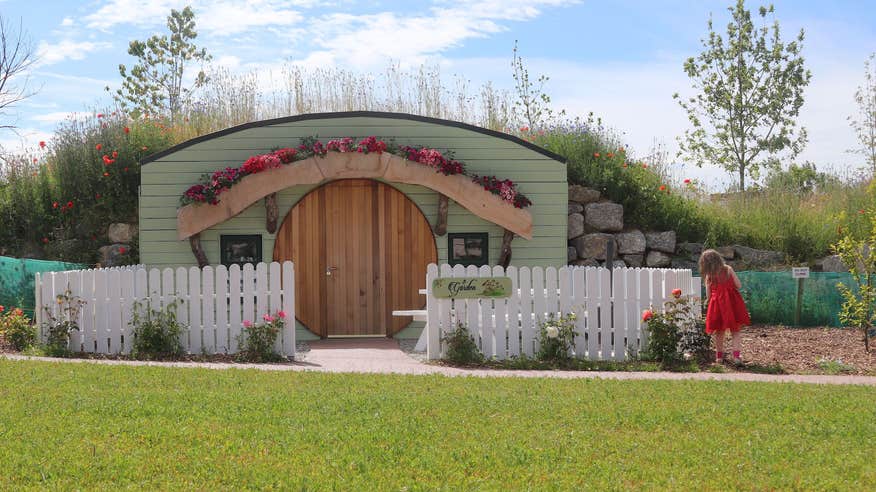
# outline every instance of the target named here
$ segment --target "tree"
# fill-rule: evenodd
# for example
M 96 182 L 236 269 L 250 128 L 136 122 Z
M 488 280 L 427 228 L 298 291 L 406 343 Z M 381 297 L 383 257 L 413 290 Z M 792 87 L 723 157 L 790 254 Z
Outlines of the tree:
M 864 85 L 858 87 L 855 97 L 859 110 L 859 120 L 849 116 L 850 123 L 856 133 L 861 146 L 858 150 L 854 148 L 853 152 L 859 153 L 865 156 L 868 167 L 872 169 L 873 174 L 876 175 L 876 63 L 876 51 L 865 62 L 865 80 Z
M 801 165 L 791 164 L 787 170 L 775 169 L 771 170 L 766 179 L 765 184 L 767 188 L 777 190 L 788 191 L 798 194 L 810 193 L 814 191 L 822 191 L 829 186 L 838 184 L 840 179 L 827 173 L 818 171 L 814 163 L 809 162 L 805 162 Z
M 19 22 L 19 28 L 15 31 L 4 18 L 0 15 L 0 128 L 9 129 L 15 129 L 15 124 L 7 119 L 7 111 L 13 108 L 15 104 L 36 93 L 28 89 L 28 83 L 27 72 L 36 60 L 33 54 L 33 47 Z
M 530 81 L 528 69 L 524 65 L 523 59 L 519 56 L 517 43 L 515 40 L 512 62 L 512 75 L 515 82 L 515 90 L 518 98 L 513 105 L 518 118 L 528 129 L 533 131 L 542 126 L 545 121 L 549 121 L 554 115 L 550 107 L 551 98 L 542 90 L 549 79 L 546 75 L 540 75 L 535 82 Z
M 172 121 L 189 103 L 193 93 L 207 82 L 207 76 L 202 69 L 198 71 L 189 87 L 183 87 L 187 69 L 192 61 L 204 63 L 211 59 L 204 48 L 199 49 L 193 42 L 196 37 L 194 13 L 188 5 L 182 11 L 172 10 L 167 19 L 167 26 L 171 35 L 155 35 L 144 42 L 136 40 L 130 42 L 128 53 L 137 58 L 137 62 L 129 72 L 124 64 L 119 64 L 119 72 L 123 79 L 122 88 L 117 91 L 114 97 L 124 109 L 165 115 Z
M 759 28 L 754 25 L 750 11 L 745 9 L 744 0 L 738 0 L 735 6 L 728 8 L 733 18 L 727 27 L 726 39 L 714 31 L 711 18 L 708 23 L 708 37 L 702 41 L 705 51 L 685 61 L 684 69 L 698 93 L 687 100 L 677 94 L 672 95 L 686 112 L 692 126 L 679 140 L 681 150 L 679 155 L 699 166 L 709 162 L 739 176 L 739 189 L 744 191 L 746 176 L 757 178 L 761 169 L 779 161 L 778 156 L 785 150 L 791 159 L 799 154 L 806 142 L 806 128 L 796 128 L 796 119 L 803 102 L 803 91 L 812 76 L 805 67 L 801 52 L 804 33 L 802 29 L 796 39 L 786 44 L 781 39 L 778 21 L 767 26 L 766 17 L 774 13 L 773 5 L 759 8 L 759 15 L 764 22 Z

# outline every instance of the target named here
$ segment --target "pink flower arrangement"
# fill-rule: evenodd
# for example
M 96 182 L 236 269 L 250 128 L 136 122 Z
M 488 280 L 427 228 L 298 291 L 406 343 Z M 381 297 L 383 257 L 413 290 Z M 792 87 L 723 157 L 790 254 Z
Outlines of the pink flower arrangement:
M 263 317 L 264 321 L 268 323 L 272 323 L 274 320 L 274 318 L 269 314 L 265 314 Z
M 250 328 L 254 325 L 253 324 L 251 321 L 247 320 L 244 321 L 243 322 L 243 327 L 246 328 Z

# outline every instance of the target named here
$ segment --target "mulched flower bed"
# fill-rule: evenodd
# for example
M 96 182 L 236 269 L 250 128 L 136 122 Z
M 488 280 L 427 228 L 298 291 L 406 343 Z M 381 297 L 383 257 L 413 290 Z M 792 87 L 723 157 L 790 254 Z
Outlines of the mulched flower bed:
M 876 350 L 872 346 L 869 354 L 865 352 L 861 332 L 856 330 L 833 328 L 792 328 L 776 326 L 754 326 L 743 330 L 742 343 L 742 358 L 746 365 L 772 366 L 779 364 L 787 373 L 810 374 L 853 374 L 876 375 Z

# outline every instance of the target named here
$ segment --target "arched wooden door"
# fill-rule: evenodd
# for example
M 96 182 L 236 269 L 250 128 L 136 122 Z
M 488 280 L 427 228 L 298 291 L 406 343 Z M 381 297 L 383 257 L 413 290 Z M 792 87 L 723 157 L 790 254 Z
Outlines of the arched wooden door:
M 392 317 L 392 310 L 422 309 L 426 298 L 417 292 L 424 287 L 427 264 L 437 261 L 437 251 L 430 225 L 417 206 L 402 193 L 388 185 L 368 179 L 352 179 L 331 182 L 311 192 L 298 202 L 287 215 L 276 236 L 273 259 L 277 261 L 292 260 L 295 265 L 295 292 L 296 316 L 301 323 L 319 336 L 393 335 L 409 323 L 411 318 Z

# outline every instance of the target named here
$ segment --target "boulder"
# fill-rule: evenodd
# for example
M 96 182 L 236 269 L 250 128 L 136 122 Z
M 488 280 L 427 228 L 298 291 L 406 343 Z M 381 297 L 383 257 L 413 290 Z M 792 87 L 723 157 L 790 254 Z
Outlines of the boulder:
M 754 267 L 763 267 L 779 265 L 785 263 L 785 255 L 781 252 L 765 250 L 760 250 L 734 244 L 733 248 L 736 254 L 744 264 Z
M 702 252 L 704 248 L 703 244 L 701 243 L 685 242 L 677 243 L 676 252 L 685 256 L 689 256 L 693 259 L 698 258 Z
M 588 267 L 596 267 L 600 266 L 600 264 L 597 260 L 590 258 L 589 259 L 577 260 L 573 262 L 574 267 L 575 266 Z
M 581 204 L 586 204 L 595 202 L 600 199 L 600 193 L 596 190 L 578 185 L 570 185 L 568 191 L 568 201 L 577 202 Z
M 584 216 L 579 213 L 575 213 L 568 215 L 568 224 L 567 235 L 568 239 L 573 239 L 580 236 L 584 234 Z
M 645 258 L 643 254 L 634 254 L 630 255 L 625 255 L 622 257 L 627 266 L 637 268 L 642 266 L 644 262 L 644 258 Z
M 717 253 L 722 256 L 723 260 L 734 260 L 736 253 L 732 246 L 722 246 L 720 247 L 714 248 Z
M 107 232 L 108 239 L 114 243 L 130 243 L 137 233 L 137 226 L 131 224 L 121 223 L 114 223 L 109 225 Z
M 590 233 L 575 239 L 573 242 L 578 253 L 578 257 L 584 259 L 593 258 L 603 260 L 606 258 L 606 246 L 610 241 L 614 241 L 614 237 L 610 234 L 598 233 Z
M 99 248 L 99 251 L 101 259 L 100 263 L 102 267 L 112 267 L 126 264 L 130 249 L 129 244 L 111 244 Z
M 583 213 L 584 207 L 582 204 L 575 202 L 569 201 L 568 204 L 568 213 L 569 215 L 573 214 L 578 213 L 578 214 Z
M 828 272 L 847 272 L 850 270 L 844 263 L 838 255 L 831 255 L 816 261 L 816 266 L 821 266 L 821 271 Z
M 673 257 L 671 261 L 671 267 L 681 269 L 688 269 L 696 271 L 699 269 L 698 262 L 692 260 L 687 257 Z
M 617 252 L 621 255 L 636 254 L 644 254 L 646 247 L 646 237 L 640 230 L 632 230 L 631 231 L 619 233 L 615 235 L 618 246 Z
M 567 248 L 567 262 L 571 263 L 572 262 L 578 259 L 577 250 L 574 246 L 570 246 L 568 247 Z
M 647 255 L 645 260 L 645 264 L 649 267 L 662 268 L 670 266 L 672 258 L 667 254 L 660 251 L 652 250 Z
M 662 252 L 672 254 L 675 252 L 676 242 L 676 235 L 675 231 L 666 231 L 664 232 L 649 232 L 645 234 L 647 246 L 648 249 Z
M 601 202 L 599 203 L 590 203 L 585 206 L 585 223 L 599 231 L 620 232 L 623 228 L 623 206 L 612 202 Z

